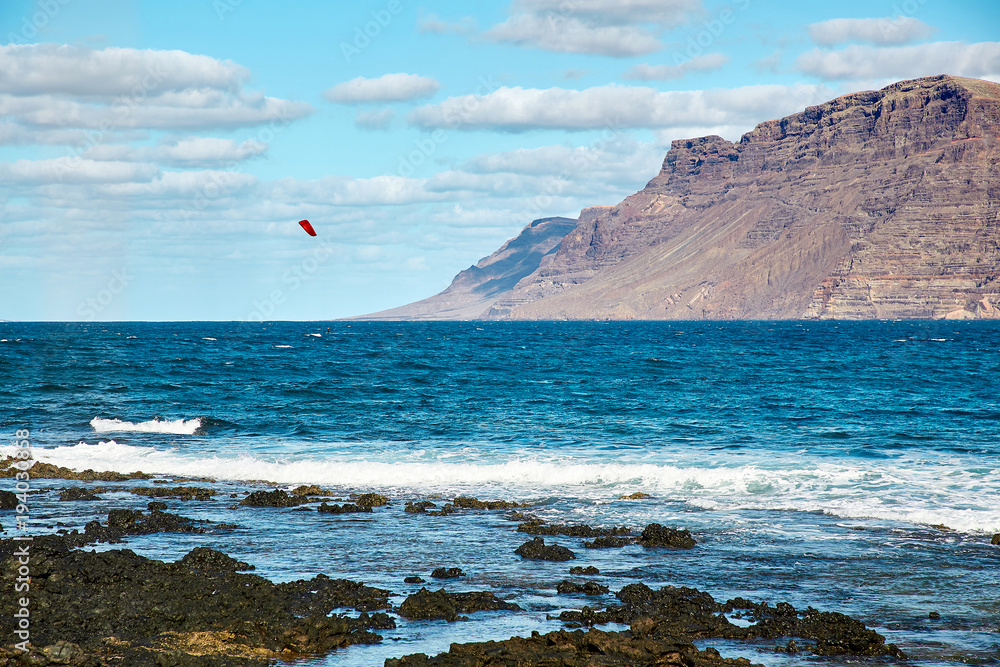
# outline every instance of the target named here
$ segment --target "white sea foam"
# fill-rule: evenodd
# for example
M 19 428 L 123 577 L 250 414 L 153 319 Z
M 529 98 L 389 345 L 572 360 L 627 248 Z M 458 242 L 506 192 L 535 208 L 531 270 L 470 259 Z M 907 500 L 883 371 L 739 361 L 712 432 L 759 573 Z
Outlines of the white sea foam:
M 97 433 L 116 432 L 136 432 L 193 435 L 202 424 L 201 418 L 197 418 L 186 420 L 182 419 L 170 421 L 156 419 L 149 421 L 135 423 L 118 419 L 108 419 L 96 417 L 89 422 Z
M 374 448 L 366 459 L 348 452 L 297 459 L 285 458 L 269 459 L 247 455 L 211 456 L 121 444 L 112 441 L 34 450 L 38 459 L 74 469 L 134 471 L 235 481 L 263 479 L 282 484 L 311 483 L 334 487 L 449 493 L 494 493 L 507 497 L 569 496 L 601 501 L 638 490 L 716 511 L 764 510 L 817 511 L 844 518 L 896 521 L 930 525 L 941 524 L 963 532 L 1000 532 L 1000 508 L 992 500 L 1000 496 L 1000 465 L 986 466 L 971 460 L 867 462 L 832 462 L 820 458 L 792 457 L 779 461 L 769 459 L 713 465 L 710 461 L 675 461 L 670 463 L 630 462 L 606 463 L 569 456 L 543 458 L 527 455 L 498 460 L 479 451 L 443 455 L 417 450 L 379 454 Z

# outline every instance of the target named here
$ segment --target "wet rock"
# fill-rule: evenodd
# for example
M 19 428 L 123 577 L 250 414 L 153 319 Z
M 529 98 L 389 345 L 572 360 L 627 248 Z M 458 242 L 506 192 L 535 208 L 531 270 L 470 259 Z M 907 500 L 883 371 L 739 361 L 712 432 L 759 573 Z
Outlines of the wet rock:
M 940 620 L 941 616 L 940 617 L 940 613 L 932 611 L 933 612 L 929 612 L 928 617 L 931 620 Z
M 558 545 L 545 545 L 543 538 L 539 537 L 535 538 L 519 546 L 514 552 L 523 558 L 536 560 L 557 561 L 565 561 L 575 559 L 576 555 L 568 548 Z
M 0 490 L 0 510 L 11 510 L 16 508 L 18 504 L 16 494 L 10 491 Z
M 993 545 L 1000 545 L 1000 533 L 997 533 L 992 536 L 991 543 Z
M 415 503 L 407 501 L 405 505 L 404 512 L 409 513 L 425 513 L 430 508 L 436 507 L 436 504 L 430 501 L 419 501 Z
M 568 580 L 564 580 L 557 584 L 557 591 L 562 594 L 581 593 L 588 595 L 599 595 L 609 593 L 609 587 L 592 582 L 578 583 Z
M 631 538 L 613 537 L 599 537 L 591 541 L 584 542 L 584 547 L 592 549 L 609 548 L 620 548 L 635 543 L 635 540 Z
M 443 588 L 433 592 L 422 587 L 418 592 L 408 596 L 399 609 L 399 613 L 406 618 L 413 620 L 437 620 L 441 619 L 451 622 L 462 619 L 460 613 L 473 613 L 479 611 L 518 611 L 522 609 L 517 605 L 503 601 L 490 592 L 482 591 L 459 593 L 447 593 Z
M 59 497 L 59 501 L 93 501 L 100 500 L 99 496 L 95 495 L 92 491 L 81 487 L 70 487 L 60 492 Z
M 444 589 L 432 592 L 422 587 L 418 592 L 407 597 L 399 608 L 399 613 L 407 619 L 416 620 L 432 620 L 443 619 L 449 622 L 460 620 L 459 611 L 455 602 Z
M 375 493 L 367 493 L 357 496 L 355 503 L 360 506 L 368 508 L 384 506 L 389 504 L 389 499 L 383 495 Z
M 61 479 L 83 481 L 94 481 L 119 482 L 134 479 L 151 479 L 155 476 L 137 471 L 125 474 L 114 472 L 96 472 L 90 469 L 79 472 L 74 471 L 67 468 L 37 461 L 30 467 L 30 474 L 33 479 L 47 478 L 52 479 Z M 12 457 L 0 461 L 0 477 L 14 477 L 20 470 L 12 466 L 19 460 Z
M 593 566 L 589 566 L 583 567 L 579 566 L 575 566 L 570 568 L 569 573 L 573 575 L 596 575 L 600 574 L 599 569 Z
M 70 550 L 59 544 L 44 545 L 36 539 L 32 554 L 32 614 L 47 620 L 32 627 L 32 642 L 37 646 L 55 646 L 41 666 L 67 659 L 77 665 L 78 649 L 60 642 L 75 644 L 83 653 L 123 665 L 224 665 L 250 664 L 239 655 L 255 650 L 260 658 L 279 658 L 284 650 L 300 653 L 322 653 L 343 646 L 381 641 L 374 629 L 394 626 L 392 619 L 383 613 L 368 614 L 372 607 L 388 608 L 388 592 L 355 583 L 323 577 L 277 585 L 255 575 L 241 572 L 250 566 L 215 550 L 200 547 L 173 564 L 147 559 L 126 549 L 98 553 Z M 17 569 L 9 567 L 13 554 L 0 541 L 0 586 L 11 589 Z M 11 636 L 15 601 L 9 596 L 0 596 L 0 633 Z M 203 643 L 213 637 L 211 655 L 192 654 L 184 649 L 197 640 Z M 330 612 L 344 606 L 366 607 L 358 618 Z M 115 524 L 138 525 L 143 520 L 120 513 Z
M 291 494 L 297 496 L 322 496 L 327 494 L 317 485 L 300 485 L 291 491 Z
M 516 531 L 534 535 L 560 535 L 589 538 L 609 536 L 628 535 L 631 531 L 625 527 L 615 528 L 595 528 L 585 525 L 563 525 L 555 524 L 549 525 L 537 520 L 520 523 Z
M 650 523 L 643 531 L 638 541 L 645 547 L 666 547 L 684 549 L 689 549 L 694 547 L 696 543 L 689 530 L 671 528 L 665 527 L 657 523 Z
M 413 584 L 421 584 L 426 582 L 422 577 L 418 576 L 409 576 L 404 579 L 404 583 Z
M 636 492 L 629 495 L 625 495 L 619 496 L 619 499 L 624 500 L 630 500 L 647 499 L 652 497 L 652 496 L 643 492 Z
M 278 489 L 273 491 L 267 491 L 259 490 L 251 493 L 239 503 L 239 505 L 255 507 L 294 507 L 311 501 L 308 498 L 290 495 L 283 490 Z
M 439 567 L 434 570 L 430 576 L 433 578 L 445 579 L 465 576 L 465 573 L 458 567 L 450 568 Z
M 177 486 L 172 488 L 160 487 L 140 487 L 128 489 L 130 493 L 148 497 L 160 497 L 175 498 L 183 500 L 191 500 L 193 499 L 202 501 L 209 500 L 217 493 L 215 490 L 206 488 Z
M 532 505 L 529 503 L 521 503 L 510 501 L 482 501 L 476 498 L 460 496 L 455 498 L 452 502 L 456 508 L 467 509 L 477 509 L 488 510 L 507 509 L 527 507 Z
M 166 503 L 158 501 L 150 501 L 147 505 L 147 509 L 150 511 L 165 511 L 168 507 Z
M 341 505 L 335 504 L 328 504 L 324 501 L 317 509 L 318 512 L 325 513 L 339 514 L 360 513 L 373 513 L 371 506 L 363 506 L 347 503 Z
M 586 632 L 580 631 L 570 632 L 563 630 L 541 635 L 535 631 L 529 638 L 515 637 L 504 641 L 452 644 L 448 652 L 432 657 L 422 654 L 415 654 L 385 661 L 385 667 L 484 667 L 488 665 L 549 665 L 563 667 L 597 667 L 603 665 L 683 665 L 687 667 L 751 667 L 750 661 L 744 658 L 724 659 L 713 649 L 698 650 L 693 644 L 682 640 L 647 637 L 632 637 L 625 633 L 609 632 L 592 629 Z

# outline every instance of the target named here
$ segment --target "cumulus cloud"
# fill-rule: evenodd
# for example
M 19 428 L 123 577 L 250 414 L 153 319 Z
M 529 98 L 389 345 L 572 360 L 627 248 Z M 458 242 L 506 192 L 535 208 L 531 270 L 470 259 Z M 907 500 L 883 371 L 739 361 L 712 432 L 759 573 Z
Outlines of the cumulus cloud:
M 319 204 L 339 206 L 361 206 L 400 205 L 441 200 L 442 196 L 428 192 L 425 188 L 426 179 L 411 178 L 392 175 L 383 175 L 370 178 L 355 178 L 336 176 L 327 176 L 319 179 L 307 180 L 287 178 L 268 183 L 266 197 L 281 201 L 293 201 L 306 204 Z
M 830 98 L 832 90 L 822 85 L 799 84 L 790 86 L 764 85 L 727 89 L 661 92 L 652 88 L 611 85 L 578 90 L 560 88 L 538 89 L 504 87 L 483 96 L 469 95 L 449 98 L 439 104 L 420 107 L 409 114 L 408 120 L 412 125 L 426 129 L 441 127 L 466 130 L 488 129 L 514 132 L 538 129 L 588 130 L 610 128 L 660 128 L 753 123 L 787 114 Z
M 432 78 L 408 73 L 391 73 L 372 79 L 360 77 L 336 85 L 324 92 L 324 97 L 332 102 L 344 104 L 353 104 L 377 102 L 381 103 L 406 101 L 433 96 L 441 87 L 441 83 Z
M 82 157 L 93 160 L 115 160 L 152 162 L 177 167 L 217 167 L 240 162 L 261 155 L 267 151 L 268 144 L 254 140 L 248 140 L 238 143 L 234 140 L 210 137 L 190 137 L 162 143 L 156 146 L 106 145 L 95 145 L 83 152 Z
M 840 50 L 815 49 L 802 54 L 797 61 L 798 70 L 827 80 L 898 78 L 908 78 L 939 74 L 948 74 L 971 77 L 995 76 L 1000 74 L 1000 42 L 985 42 L 970 44 L 959 42 L 937 42 L 928 44 L 897 47 L 876 47 L 860 45 L 852 45 Z
M 713 53 L 696 57 L 674 65 L 651 65 L 643 63 L 630 68 L 622 77 L 631 80 L 668 80 L 681 78 L 691 73 L 712 71 L 720 69 L 730 62 L 729 58 L 725 55 L 720 53 Z
M 313 108 L 306 103 L 273 98 L 245 89 L 246 69 L 231 62 L 179 51 L 163 51 L 111 48 L 99 50 L 55 44 L 0 45 L 0 114 L 23 128 L 30 135 L 33 130 L 66 128 L 97 129 L 106 134 L 131 129 L 195 129 L 244 127 L 277 121 L 286 122 L 311 114 Z
M 627 24 L 643 24 L 650 23 L 670 27 L 680 25 L 702 10 L 702 0 L 571 0 L 518 0 L 513 4 L 518 9 L 533 13 L 571 15 L 602 23 Z
M 629 57 L 649 54 L 660 50 L 662 45 L 657 37 L 647 30 L 638 27 L 625 25 L 592 25 L 574 16 L 554 14 L 546 16 L 526 13 L 516 15 L 485 32 L 484 37 L 489 40 L 557 52 L 605 55 L 615 57 Z
M 849 42 L 860 42 L 882 46 L 906 44 L 930 37 L 936 29 L 914 17 L 897 17 L 852 19 L 844 18 L 832 19 L 808 25 L 809 35 L 813 42 L 822 46 L 832 46 Z
M 76 184 L 91 183 L 115 183 L 141 181 L 149 181 L 158 175 L 160 169 L 153 164 L 117 161 L 99 161 L 70 157 L 41 160 L 18 160 L 14 162 L 0 163 L 0 183 L 24 185 L 44 185 L 58 183 Z

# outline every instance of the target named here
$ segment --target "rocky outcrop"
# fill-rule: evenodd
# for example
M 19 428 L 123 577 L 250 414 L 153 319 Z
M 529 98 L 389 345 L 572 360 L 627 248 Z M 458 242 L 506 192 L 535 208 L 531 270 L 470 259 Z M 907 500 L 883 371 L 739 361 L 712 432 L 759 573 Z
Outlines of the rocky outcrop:
M 615 206 L 586 209 L 552 255 L 476 317 L 489 319 L 747 319 L 1000 318 L 1000 84 L 950 76 L 932 76 L 841 97 L 782 119 L 764 122 L 734 143 L 717 136 L 674 141 L 660 172 L 644 189 Z
M 448 288 L 436 295 L 408 305 L 359 317 L 365 320 L 458 320 L 479 319 L 497 299 L 506 294 L 522 279 L 534 273 L 558 248 L 562 238 L 576 226 L 577 222 L 571 218 L 554 217 L 535 220 L 525 227 L 516 237 L 509 240 L 497 251 L 457 275 Z

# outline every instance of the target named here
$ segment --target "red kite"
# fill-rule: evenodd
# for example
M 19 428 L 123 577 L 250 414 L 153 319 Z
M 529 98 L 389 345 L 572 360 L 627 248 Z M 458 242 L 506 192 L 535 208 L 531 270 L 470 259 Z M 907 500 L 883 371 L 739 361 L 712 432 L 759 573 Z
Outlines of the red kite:
M 308 220 L 300 220 L 299 224 L 309 235 L 314 237 L 317 235 L 314 229 Z

